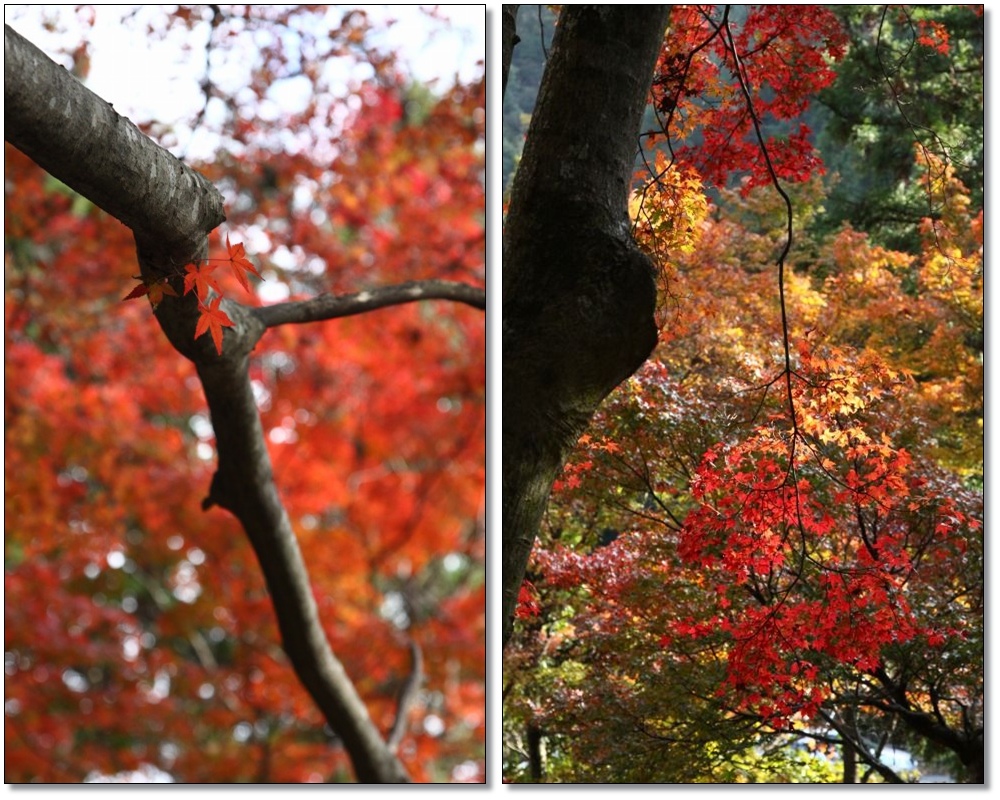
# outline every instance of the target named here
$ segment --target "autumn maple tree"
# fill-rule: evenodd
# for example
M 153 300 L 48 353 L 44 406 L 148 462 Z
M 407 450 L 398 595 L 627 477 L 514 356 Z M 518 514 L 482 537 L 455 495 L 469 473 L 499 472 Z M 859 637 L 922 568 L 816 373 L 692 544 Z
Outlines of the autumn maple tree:
M 885 762 L 884 749 L 903 744 L 972 783 L 983 780 L 982 301 L 982 215 L 946 141 L 931 130 L 912 127 L 906 144 L 920 218 L 912 222 L 917 244 L 909 251 L 885 248 L 849 225 L 830 231 L 822 207 L 833 183 L 803 117 L 836 82 L 839 61 L 857 58 L 843 22 L 826 7 L 718 7 L 674 6 L 658 61 L 628 209 L 632 236 L 658 266 L 657 345 L 650 358 L 601 405 L 558 474 L 526 577 L 517 581 L 516 632 L 505 654 L 505 776 L 514 781 L 903 781 L 911 776 Z M 906 7 L 871 16 L 887 31 L 880 55 L 884 80 L 912 72 L 903 59 L 948 56 L 948 28 Z M 841 773 L 788 747 L 795 740 L 838 752 Z M 913 32 L 907 47 L 889 52 L 889 27 Z M 897 82 L 888 97 L 905 106 L 906 83 Z
M 485 329 L 485 84 L 479 52 L 455 79 L 422 84 L 378 35 L 384 22 L 350 7 L 183 7 L 133 9 L 120 22 L 120 35 L 200 53 L 187 76 L 199 100 L 182 120 L 129 118 L 85 87 L 97 10 L 85 7 L 45 17 L 49 33 L 71 36 L 46 54 L 5 25 L 5 780 L 77 783 L 134 771 L 188 782 L 483 781 L 485 729 Z M 432 15 L 426 24 L 443 32 L 448 24 Z
M 981 315 L 958 325 L 947 297 L 926 287 L 919 297 L 903 290 L 912 265 L 922 277 L 941 254 L 931 238 L 922 257 L 884 250 L 849 229 L 817 246 L 817 265 L 829 274 L 819 284 L 803 275 L 790 282 L 789 295 L 801 311 L 794 392 L 799 430 L 794 450 L 782 396 L 767 386 L 781 353 L 758 350 L 762 306 L 746 300 L 766 296 L 771 276 L 752 267 L 760 233 L 737 224 L 732 213 L 702 228 L 697 249 L 673 251 L 672 286 L 686 301 L 673 315 L 675 336 L 608 401 L 559 477 L 519 612 L 523 629 L 507 662 L 509 737 L 532 726 L 550 736 L 549 780 L 829 780 L 785 757 L 755 755 L 763 742 L 804 735 L 823 745 L 851 742 L 859 780 L 866 773 L 891 782 L 903 778 L 877 758 L 888 734 L 971 780 L 982 770 L 983 564 L 981 472 L 982 366 L 974 351 Z M 968 256 L 956 255 L 954 277 L 975 299 L 981 269 L 976 217 L 960 224 Z M 703 320 L 724 313 L 727 324 L 724 338 Z M 629 740 L 626 751 L 605 744 Z

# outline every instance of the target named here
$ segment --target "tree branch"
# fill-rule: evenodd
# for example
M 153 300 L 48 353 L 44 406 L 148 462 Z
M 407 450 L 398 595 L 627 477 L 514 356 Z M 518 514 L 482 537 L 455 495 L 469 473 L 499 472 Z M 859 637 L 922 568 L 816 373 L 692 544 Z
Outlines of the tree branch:
M 345 670 L 330 648 L 309 583 L 307 570 L 298 542 L 273 480 L 272 468 L 249 378 L 249 352 L 240 359 L 218 359 L 213 363 L 196 364 L 209 404 L 218 453 L 218 468 L 204 506 L 218 505 L 232 512 L 241 521 L 256 553 L 272 599 L 285 651 L 300 679 L 351 756 L 359 780 L 366 782 L 408 782 L 406 772 L 382 739 Z
M 885 710 L 898 716 L 906 726 L 923 738 L 953 751 L 964 765 L 974 771 L 981 769 L 984 759 L 982 730 L 977 726 L 971 735 L 964 735 L 938 720 L 931 714 L 913 706 L 909 698 L 905 684 L 891 677 L 884 667 L 880 666 L 874 674 L 884 689 L 887 700 Z
M 133 230 L 138 235 L 156 235 L 160 249 L 190 254 L 196 251 L 206 235 L 225 220 L 222 197 L 214 185 L 143 134 L 132 122 L 116 113 L 111 105 L 89 90 L 8 25 L 4 26 L 5 139 L 55 176 Z
M 355 315 L 390 306 L 424 300 L 450 300 L 466 304 L 481 310 L 486 309 L 486 298 L 484 289 L 461 283 L 441 280 L 427 280 L 382 287 L 346 295 L 335 295 L 323 294 L 309 300 L 284 303 L 252 309 L 251 313 L 268 328 L 289 323 L 306 323 Z
M 889 767 L 881 763 L 879 759 L 869 752 L 867 747 L 860 737 L 856 735 L 854 731 L 850 731 L 837 717 L 821 709 L 820 716 L 840 735 L 845 747 L 850 747 L 870 768 L 874 770 L 888 783 L 905 783 L 896 772 Z
M 218 466 L 204 508 L 216 505 L 228 509 L 240 520 L 257 555 L 275 608 L 283 645 L 297 675 L 345 747 L 360 781 L 402 783 L 409 780 L 406 770 L 385 743 L 344 668 L 332 652 L 321 623 L 298 542 L 278 494 L 249 377 L 249 355 L 267 326 L 247 308 L 228 300 L 223 306 L 235 324 L 227 329 L 221 356 L 206 337 L 194 340 L 198 299 L 193 295 L 163 299 L 155 316 L 176 350 L 194 362 L 203 386 L 217 440 Z M 169 154 L 9 27 L 5 25 L 5 138 L 59 179 L 131 228 L 136 238 L 138 264 L 144 277 L 174 275 L 179 267 L 207 253 L 207 234 L 225 219 L 221 196 L 210 182 Z
M 391 751 L 396 752 L 406 730 L 406 723 L 409 712 L 416 698 L 424 676 L 422 651 L 416 641 L 411 639 L 408 644 L 411 660 L 411 670 L 401 687 L 398 695 L 396 717 L 391 730 L 387 738 L 387 745 Z

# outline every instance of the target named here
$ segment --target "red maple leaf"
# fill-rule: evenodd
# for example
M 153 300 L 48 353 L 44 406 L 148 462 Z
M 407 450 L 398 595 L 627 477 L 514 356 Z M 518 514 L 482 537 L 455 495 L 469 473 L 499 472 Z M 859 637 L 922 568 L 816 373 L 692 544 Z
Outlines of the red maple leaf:
M 199 301 L 205 301 L 208 296 L 209 289 L 213 289 L 220 296 L 223 292 L 211 274 L 216 267 L 206 263 L 202 265 L 191 263 L 185 267 L 186 271 L 184 287 L 185 294 L 195 289 Z
M 538 595 L 533 585 L 529 580 L 525 579 L 520 588 L 518 598 L 518 603 L 515 613 L 515 617 L 521 619 L 535 617 L 540 614 L 541 608 L 538 602 Z
M 144 282 L 135 287 L 130 293 L 123 298 L 123 302 L 127 300 L 134 299 L 147 295 L 154 311 L 161 301 L 164 295 L 176 297 L 178 296 L 177 292 L 169 285 L 166 278 L 148 284 Z
M 232 245 L 227 233 L 226 244 L 231 268 L 234 274 L 245 290 L 249 292 L 250 288 L 248 280 L 246 276 L 246 272 L 251 272 L 259 278 L 262 277 L 246 256 L 244 245 L 240 243 Z
M 196 328 L 195 339 L 209 331 L 211 334 L 218 353 L 222 353 L 223 332 L 222 328 L 226 326 L 233 326 L 234 324 L 227 314 L 219 308 L 222 298 L 216 296 L 209 305 L 199 304 L 200 316 Z

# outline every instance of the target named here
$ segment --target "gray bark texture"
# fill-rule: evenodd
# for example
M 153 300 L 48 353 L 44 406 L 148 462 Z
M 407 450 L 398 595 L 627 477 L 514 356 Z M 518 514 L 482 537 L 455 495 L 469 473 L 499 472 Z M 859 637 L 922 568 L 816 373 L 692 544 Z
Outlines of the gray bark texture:
M 373 722 L 345 670 L 330 648 L 313 598 L 302 554 L 277 490 L 248 373 L 249 355 L 268 327 L 284 323 L 321 320 L 400 303 L 432 298 L 454 300 L 485 309 L 484 290 L 440 281 L 395 286 L 351 296 L 249 309 L 227 300 L 222 306 L 236 325 L 226 329 L 222 355 L 218 355 L 209 337 L 193 338 L 198 314 L 195 296 L 165 297 L 156 310 L 156 319 L 175 348 L 195 364 L 205 392 L 217 441 L 218 465 L 204 508 L 217 505 L 233 513 L 241 522 L 256 553 L 273 602 L 285 650 L 297 674 L 349 754 L 359 781 L 371 783 L 408 783 L 406 771 Z M 128 226 L 134 232 L 141 275 L 145 280 L 175 275 L 183 265 L 207 255 L 207 234 L 225 220 L 221 195 L 211 183 L 142 134 L 134 125 L 5 24 L 5 138 L 56 177 Z M 183 290 L 182 281 L 173 279 L 179 295 Z
M 520 163 L 515 174 L 503 237 L 502 361 L 503 395 L 502 454 L 502 493 L 503 643 L 509 640 L 518 593 L 554 478 L 603 398 L 642 364 L 658 341 L 654 315 L 656 291 L 652 264 L 631 240 L 627 206 L 639 130 L 668 16 L 667 6 L 564 6 L 559 20 Z M 516 18 L 504 8 L 504 75 L 509 69 L 508 41 L 514 43 Z

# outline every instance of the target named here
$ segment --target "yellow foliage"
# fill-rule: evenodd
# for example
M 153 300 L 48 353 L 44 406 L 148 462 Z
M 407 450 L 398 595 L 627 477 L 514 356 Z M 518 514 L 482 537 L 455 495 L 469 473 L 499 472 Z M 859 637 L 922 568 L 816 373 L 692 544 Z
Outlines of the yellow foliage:
M 634 193 L 629 204 L 629 212 L 635 228 L 636 240 L 662 264 L 666 265 L 679 255 L 692 253 L 700 242 L 701 227 L 708 213 L 708 203 L 700 176 L 693 168 L 682 169 L 669 163 L 662 152 L 657 152 L 653 167 L 654 175 L 641 190 Z

